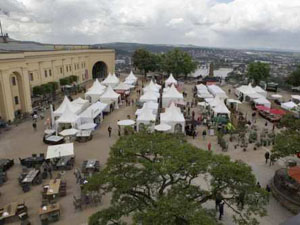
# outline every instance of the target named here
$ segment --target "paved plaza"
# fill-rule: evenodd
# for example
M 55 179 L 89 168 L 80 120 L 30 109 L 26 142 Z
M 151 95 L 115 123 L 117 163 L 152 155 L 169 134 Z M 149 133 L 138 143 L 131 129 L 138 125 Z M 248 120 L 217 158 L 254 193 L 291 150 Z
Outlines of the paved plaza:
M 37 127 L 37 132 L 33 130 L 31 121 L 25 122 L 0 135 L 0 158 L 14 158 L 15 164 L 12 168 L 8 170 L 8 181 L 0 187 L 1 196 L 0 201 L 1 206 L 13 201 L 24 200 L 28 208 L 29 219 L 32 224 L 40 224 L 38 213 L 42 198 L 41 193 L 42 189 L 41 185 L 33 186 L 29 192 L 23 193 L 21 186 L 18 183 L 18 177 L 22 170 L 19 160 L 19 158 L 29 157 L 33 153 L 46 153 L 47 147 L 42 141 L 44 130 L 44 120 L 39 120 Z M 103 168 L 109 156 L 110 147 L 118 140 L 118 133 L 117 120 L 126 119 L 129 114 L 132 119 L 136 110 L 136 106 L 126 106 L 122 105 L 119 109 L 115 110 L 104 118 L 104 120 L 100 127 L 94 132 L 93 139 L 86 143 L 74 142 L 75 156 L 75 164 L 74 168 L 80 168 L 83 160 L 90 159 L 98 159 Z M 255 151 L 250 145 L 245 153 L 241 148 L 234 149 L 231 144 L 227 152 L 222 152 L 216 141 L 216 136 L 210 136 L 203 140 L 201 133 L 205 128 L 201 125 L 198 129 L 199 134 L 195 139 L 188 137 L 189 142 L 200 148 L 207 150 L 208 141 L 212 143 L 212 151 L 218 154 L 224 154 L 229 155 L 232 159 L 244 161 L 252 167 L 253 172 L 261 184 L 264 188 L 274 174 L 275 170 L 281 167 L 277 163 L 271 167 L 265 164 L 264 154 L 266 150 L 262 147 Z M 70 224 L 77 225 L 86 224 L 89 216 L 100 209 L 108 206 L 110 201 L 109 196 L 103 196 L 100 207 L 88 207 L 81 211 L 75 211 L 73 204 L 73 196 L 80 196 L 80 188 L 76 181 L 73 170 L 71 170 L 62 175 L 67 182 L 67 196 L 58 199 L 62 209 L 60 221 L 54 224 Z M 269 205 L 267 207 L 268 211 L 268 215 L 260 220 L 262 225 L 277 225 L 293 215 L 284 208 L 271 196 Z M 195 84 L 184 84 L 184 90 L 188 93 L 186 101 L 191 101 L 192 97 L 192 89 Z M 233 224 L 231 218 L 231 212 L 225 206 L 224 224 L 229 225 Z M 238 107 L 243 112 L 248 114 L 250 119 L 252 111 L 248 103 L 244 103 Z M 261 130 L 265 125 L 265 120 L 259 116 L 257 121 L 257 125 Z M 110 125 L 112 128 L 112 137 L 109 139 L 107 130 Z M 130 98 L 137 99 L 136 93 L 134 90 Z M 229 86 L 224 86 L 223 89 L 228 93 Z M 272 130 L 272 124 L 268 123 L 268 129 Z M 43 180 L 43 184 L 49 183 L 49 179 Z M 195 108 L 196 116 L 201 110 Z M 231 90 L 230 97 L 234 97 Z M 20 224 L 18 222 L 10 224 Z

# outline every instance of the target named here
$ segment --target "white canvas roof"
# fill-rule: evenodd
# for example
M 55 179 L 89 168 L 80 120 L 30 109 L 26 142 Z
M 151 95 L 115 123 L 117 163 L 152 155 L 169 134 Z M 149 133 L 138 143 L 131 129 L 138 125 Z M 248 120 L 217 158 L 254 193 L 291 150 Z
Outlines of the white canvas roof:
M 83 112 L 78 116 L 81 118 L 88 118 L 93 119 L 95 118 L 101 113 L 108 107 L 108 104 L 104 103 L 98 101 L 98 102 L 95 103 L 90 106 Z
M 227 98 L 227 95 L 226 94 L 219 86 L 215 85 L 209 85 L 207 88 L 210 93 L 214 96 L 216 97 L 217 96 L 223 98 Z
M 223 99 L 222 101 L 221 99 L 217 97 L 212 100 L 207 103 L 211 106 L 210 107 L 214 108 L 213 107 L 219 106 L 217 105 L 222 105 L 223 104 L 224 105 Z
M 291 95 L 291 98 L 294 100 L 300 101 L 300 95 Z
M 196 86 L 196 87 L 198 91 L 201 90 L 207 90 L 208 91 L 207 87 L 205 85 L 201 84 L 197 85 Z
M 281 106 L 283 109 L 290 110 L 298 106 L 296 105 L 298 104 L 293 103 L 295 102 L 289 101 L 291 102 L 286 102 L 281 104 Z
M 259 86 L 257 86 L 253 88 L 254 91 L 259 94 L 264 96 L 265 98 L 267 95 L 267 91 L 266 91 Z
M 116 86 L 119 82 L 119 80 L 114 73 L 113 75 L 109 74 L 107 74 L 109 75 L 103 80 L 105 81 L 102 81 L 102 84 L 108 86 Z
M 133 74 L 132 70 L 129 75 L 125 78 L 126 81 L 130 81 L 131 80 L 135 82 L 137 79 L 137 77 Z
M 107 87 L 103 85 L 98 81 L 100 80 L 96 79 L 93 84 L 91 88 L 87 89 L 90 90 L 105 90 L 106 88 Z
M 141 112 L 138 116 L 137 118 L 137 122 L 141 122 L 154 121 L 156 120 L 156 116 L 153 114 L 151 109 L 149 109 L 145 108 L 145 109 L 141 111 Z
M 89 101 L 81 98 L 79 96 L 78 98 L 71 102 L 71 104 L 76 106 L 77 104 L 81 109 L 82 110 L 83 110 L 88 107 L 89 103 Z
M 114 86 L 114 90 L 117 90 L 128 91 L 135 86 L 131 85 L 130 85 L 123 82 L 120 82 L 115 88 Z
M 74 156 L 74 147 L 73 143 L 66 143 L 68 144 L 64 144 L 48 146 L 47 152 L 46 159 L 58 158 L 68 156 Z
M 172 103 L 169 108 L 167 108 L 165 113 L 161 113 L 160 116 L 161 122 L 171 122 L 169 121 L 176 122 L 185 122 L 185 119 L 183 115 L 180 110 L 180 108 L 176 107 L 174 103 Z
M 73 125 L 77 123 L 79 119 L 79 116 L 78 116 L 72 112 L 69 108 L 69 107 L 68 105 L 65 109 L 65 111 L 63 113 L 56 121 L 57 124 L 62 123 L 69 123 Z
M 230 115 L 230 111 L 228 109 L 224 104 L 219 104 L 221 105 L 218 105 L 212 109 L 214 113 L 219 114 L 227 114 L 228 116 Z
M 65 96 L 63 101 L 59 107 L 53 112 L 54 116 L 61 116 L 64 112 L 67 106 L 71 112 L 76 113 L 74 114 L 80 113 L 81 109 L 81 106 L 75 104 L 73 105 L 70 101 L 67 96 Z
M 161 87 L 160 85 L 156 84 L 151 80 L 149 84 L 143 89 L 145 91 L 143 92 L 148 91 L 150 90 L 151 91 L 159 92 L 159 91 Z
M 260 105 L 262 105 L 266 107 L 271 108 L 271 102 L 269 101 L 265 98 L 257 98 L 259 99 L 254 99 L 254 103 Z
M 178 91 L 174 85 L 173 83 L 172 86 L 166 91 L 168 92 L 163 93 L 163 98 L 170 98 L 183 99 L 183 94 Z
M 167 80 L 165 82 L 166 85 L 174 84 L 177 85 L 177 80 L 174 78 L 172 73 L 171 73 Z
M 157 102 L 158 97 L 157 94 L 157 93 L 150 91 L 145 92 L 140 98 L 140 101 L 143 102 L 152 101 Z
M 106 90 L 100 97 L 101 101 L 103 99 L 114 99 L 114 100 L 119 98 L 120 94 L 116 93 L 112 88 L 111 86 L 108 86 Z

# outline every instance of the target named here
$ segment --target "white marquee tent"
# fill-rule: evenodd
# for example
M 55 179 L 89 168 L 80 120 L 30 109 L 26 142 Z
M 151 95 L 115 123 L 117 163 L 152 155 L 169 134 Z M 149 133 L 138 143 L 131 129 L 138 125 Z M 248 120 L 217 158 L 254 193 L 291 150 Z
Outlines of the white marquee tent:
M 151 80 L 149 84 L 145 87 L 143 89 L 144 92 L 149 91 L 159 92 L 159 91 L 161 88 L 161 86 L 157 84 L 156 84 Z
M 110 103 L 111 101 L 115 102 L 115 108 L 118 109 L 118 105 L 120 94 L 116 93 L 112 88 L 111 86 L 108 86 L 106 90 L 100 97 L 101 102 L 106 103 Z
M 149 91 L 146 92 L 141 96 L 139 101 L 142 102 L 146 102 L 150 101 L 157 102 L 159 97 L 157 96 L 157 92 Z
M 227 115 L 229 119 L 230 117 L 230 112 L 226 106 L 225 104 L 221 104 L 219 105 L 218 105 L 212 108 L 214 115 L 215 116 L 223 115 Z
M 80 120 L 79 116 L 78 116 L 71 111 L 69 107 L 70 106 L 66 106 L 65 110 L 61 116 L 55 121 L 57 126 L 56 126 L 57 128 L 59 124 L 72 124 L 70 125 L 74 128 L 76 128 L 78 124 L 79 125 Z
M 71 112 L 75 114 L 79 114 L 82 111 L 81 106 L 74 104 L 71 103 L 67 96 L 65 96 L 63 101 L 59 107 L 53 112 L 54 117 L 58 117 L 62 115 L 66 109 L 68 107 Z
M 257 86 L 253 88 L 254 91 L 259 94 L 265 97 L 266 99 L 267 95 L 267 91 L 266 91 L 259 86 Z
M 207 87 L 203 84 L 198 84 L 200 85 L 196 85 L 197 90 L 199 91 L 200 90 L 204 90 L 208 91 Z
M 167 86 L 172 85 L 172 84 L 177 85 L 177 80 L 174 78 L 172 72 L 166 81 L 165 82 L 166 87 Z
M 114 73 L 113 75 L 109 73 L 107 77 L 102 82 L 103 85 L 108 86 L 114 87 L 118 85 L 119 81 L 119 77 L 118 79 Z
M 85 98 L 90 100 L 91 103 L 94 103 L 100 99 L 100 97 L 104 92 L 106 88 L 107 87 L 103 85 L 97 80 L 99 79 L 96 79 L 93 84 L 91 88 L 87 89 L 89 90 L 85 93 Z
M 215 97 L 220 97 L 218 98 L 226 99 L 227 97 L 226 93 L 218 86 L 216 85 L 210 85 L 208 86 L 207 87 L 208 91 Z
M 67 156 L 74 156 L 74 147 L 73 143 L 66 143 L 68 144 L 64 144 L 48 146 L 46 158 L 47 159 L 59 158 Z
M 137 77 L 134 75 L 132 71 L 130 73 L 125 79 L 124 83 L 132 85 L 135 85 L 137 81 Z
M 150 125 L 149 129 L 153 131 L 155 123 L 156 117 L 157 116 L 153 114 L 151 109 L 149 109 L 145 108 L 145 109 L 141 111 L 137 118 L 137 131 L 139 131 L 142 125 Z
M 165 112 L 160 114 L 160 122 L 164 124 L 167 124 L 171 126 L 171 132 L 180 132 L 184 133 L 185 125 L 185 119 L 183 115 L 180 110 L 180 108 L 176 107 L 174 103 L 172 103 L 168 109 L 167 107 Z
M 123 91 L 127 92 L 125 91 L 130 91 L 130 89 L 134 88 L 134 86 L 129 84 L 123 83 L 125 82 L 120 82 L 115 88 L 114 86 L 114 90 L 119 91 Z
M 269 101 L 265 98 L 258 98 L 253 100 L 256 106 L 259 105 L 265 106 L 266 107 L 271 108 L 271 102 Z
M 89 105 L 89 101 L 85 99 L 83 99 L 79 97 L 70 103 L 73 105 L 78 106 L 81 108 L 81 111 L 85 110 Z
M 181 101 L 184 99 L 183 96 L 183 94 L 179 92 L 176 88 L 174 84 L 172 84 L 172 85 L 168 90 L 168 91 L 163 93 L 162 98 L 162 107 L 166 107 L 171 104 L 170 103 L 174 101 L 174 102 Z
M 87 123 L 91 123 L 95 122 L 93 120 L 100 115 L 101 120 L 103 117 L 103 112 L 109 108 L 108 105 L 109 104 L 103 103 L 98 101 L 90 106 L 83 112 L 79 115 L 81 123 L 82 124 Z
M 297 104 L 293 103 L 295 102 L 290 101 L 291 102 L 286 102 L 281 104 L 281 106 L 282 108 L 287 110 L 291 110 L 297 107 Z

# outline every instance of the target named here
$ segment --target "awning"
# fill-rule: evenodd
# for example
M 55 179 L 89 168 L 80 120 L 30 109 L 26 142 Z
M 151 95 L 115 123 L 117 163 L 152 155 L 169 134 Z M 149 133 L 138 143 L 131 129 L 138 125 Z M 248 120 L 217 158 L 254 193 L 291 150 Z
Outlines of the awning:
M 74 156 L 74 147 L 73 143 L 66 143 L 68 144 L 63 144 L 51 146 L 48 146 L 47 154 L 46 159 L 58 158 L 66 156 Z

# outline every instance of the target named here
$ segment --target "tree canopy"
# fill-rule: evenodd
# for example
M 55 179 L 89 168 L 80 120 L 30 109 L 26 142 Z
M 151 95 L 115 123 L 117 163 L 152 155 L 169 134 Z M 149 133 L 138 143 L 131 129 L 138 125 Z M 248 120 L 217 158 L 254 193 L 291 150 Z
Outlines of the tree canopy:
M 295 71 L 288 75 L 287 79 L 287 83 L 293 86 L 300 86 L 300 64 Z
M 158 58 L 157 56 L 150 52 L 144 49 L 137 49 L 132 56 L 133 66 L 137 67 L 141 72 L 142 70 L 145 76 L 149 71 L 155 71 L 157 70 Z
M 240 161 L 231 161 L 229 157 L 222 155 L 215 155 L 210 152 L 201 150 L 186 142 L 183 137 L 170 134 L 140 132 L 127 136 L 121 137 L 111 149 L 109 158 L 106 167 L 99 173 L 90 178 L 85 187 L 86 191 L 101 191 L 105 194 L 112 193 L 111 204 L 108 208 L 99 211 L 89 218 L 89 225 L 128 224 L 122 219 L 129 216 L 132 220 L 132 224 L 155 225 L 167 224 L 172 225 L 182 225 L 186 224 L 195 225 L 214 225 L 218 224 L 215 218 L 215 211 L 203 205 L 221 195 L 227 207 L 231 208 L 235 214 L 234 221 L 238 224 L 259 224 L 255 216 L 264 216 L 266 212 L 265 207 L 268 200 L 268 193 L 256 186 L 256 180 L 249 166 Z M 239 207 L 242 200 L 244 207 Z
M 248 65 L 248 70 L 247 75 L 252 81 L 253 79 L 254 85 L 259 85 L 259 82 L 267 79 L 270 75 L 270 69 L 268 64 L 259 62 L 253 62 Z
M 281 119 L 280 126 L 285 127 L 285 129 L 278 134 L 277 134 L 275 138 L 275 142 L 272 150 L 272 154 L 274 154 L 276 158 L 284 157 L 294 155 L 298 153 L 300 153 L 300 119 L 295 118 L 292 114 L 287 114 Z

